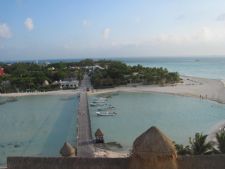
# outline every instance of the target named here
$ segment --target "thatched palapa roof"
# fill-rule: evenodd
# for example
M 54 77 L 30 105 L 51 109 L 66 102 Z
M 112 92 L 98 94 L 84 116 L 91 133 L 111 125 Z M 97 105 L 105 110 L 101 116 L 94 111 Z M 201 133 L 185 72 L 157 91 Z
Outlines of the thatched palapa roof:
M 138 156 L 155 155 L 171 156 L 176 156 L 176 151 L 174 146 L 171 140 L 161 132 L 158 128 L 154 127 L 152 127 L 149 129 L 141 135 L 134 141 L 133 146 L 133 154 L 140 155 Z
M 60 154 L 64 157 L 66 157 L 75 156 L 76 152 L 76 150 L 72 145 L 67 142 L 66 141 L 60 151 Z
M 98 128 L 96 132 L 95 133 L 95 137 L 103 137 L 104 133 L 103 135 L 102 131 Z

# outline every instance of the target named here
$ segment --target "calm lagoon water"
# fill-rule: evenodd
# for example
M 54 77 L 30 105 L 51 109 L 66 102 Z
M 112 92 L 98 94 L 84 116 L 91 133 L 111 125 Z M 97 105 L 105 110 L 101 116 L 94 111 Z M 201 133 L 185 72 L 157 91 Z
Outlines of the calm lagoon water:
M 3 165 L 6 163 L 6 157 L 9 156 L 58 156 L 60 148 L 66 140 L 75 145 L 76 132 L 76 126 L 75 124 L 76 120 L 76 116 L 77 96 L 27 96 L 25 97 L 18 97 L 18 101 L 14 102 L 8 102 L 4 104 L 0 105 L 0 164 Z M 0 98 L 2 101 L 6 98 Z
M 184 144 L 188 144 L 189 137 L 193 137 L 196 132 L 204 132 L 206 135 L 212 126 L 225 119 L 225 105 L 206 100 L 202 100 L 195 98 L 152 93 L 128 93 L 123 92 L 112 95 L 112 97 L 108 99 L 108 103 L 116 107 L 117 115 L 112 117 L 99 117 L 95 114 L 96 108 L 91 106 L 90 109 L 93 135 L 97 128 L 99 128 L 104 132 L 106 142 L 115 141 L 123 145 L 123 150 L 127 150 L 131 149 L 132 144 L 135 138 L 153 125 L 159 128 L 168 136 L 177 143 Z M 94 96 L 90 98 L 90 102 L 94 97 Z

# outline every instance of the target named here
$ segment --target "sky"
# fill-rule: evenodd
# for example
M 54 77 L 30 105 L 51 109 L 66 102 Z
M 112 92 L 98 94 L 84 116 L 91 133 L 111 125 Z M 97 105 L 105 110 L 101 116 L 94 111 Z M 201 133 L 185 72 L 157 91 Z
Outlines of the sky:
M 188 56 L 225 56 L 225 0 L 129 0 L 28 0 L 0 0 L 0 61 L 10 60 L 39 59 L 73 58 L 116 57 L 128 57 L 175 56 L 179 57 Z

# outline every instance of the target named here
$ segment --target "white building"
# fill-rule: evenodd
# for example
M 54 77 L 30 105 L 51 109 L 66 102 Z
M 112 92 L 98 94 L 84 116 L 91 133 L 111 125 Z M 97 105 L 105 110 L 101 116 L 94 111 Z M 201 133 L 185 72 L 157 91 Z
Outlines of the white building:
M 59 84 L 61 89 L 69 89 L 67 88 L 72 89 L 80 87 L 79 86 L 79 81 L 77 80 L 67 81 L 63 80 L 62 82 L 60 79 Z

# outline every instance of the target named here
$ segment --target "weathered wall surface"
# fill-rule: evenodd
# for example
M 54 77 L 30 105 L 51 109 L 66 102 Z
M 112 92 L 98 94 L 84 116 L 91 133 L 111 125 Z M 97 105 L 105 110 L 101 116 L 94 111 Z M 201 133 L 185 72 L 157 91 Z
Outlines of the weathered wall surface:
M 144 167 L 136 165 L 132 167 L 131 165 L 135 159 L 132 158 L 51 158 L 31 157 L 9 157 L 7 160 L 7 165 L 8 169 L 128 169 L 130 168 L 141 169 Z M 225 155 L 204 155 L 200 156 L 179 156 L 176 161 L 178 163 L 174 169 L 225 169 Z M 154 163 L 147 162 L 145 168 L 151 169 L 155 169 Z M 166 169 L 165 165 L 160 165 L 162 169 Z M 163 163 L 163 160 L 159 160 L 161 164 Z M 156 167 L 159 168 L 159 166 Z M 131 160 L 132 159 L 132 163 Z
M 177 159 L 177 161 L 178 169 L 225 169 L 225 155 L 200 155 L 198 156 L 179 156 Z
M 10 169 L 122 169 L 128 169 L 127 164 L 129 163 L 127 158 L 54 158 L 28 157 L 9 157 L 7 160 L 7 168 Z

